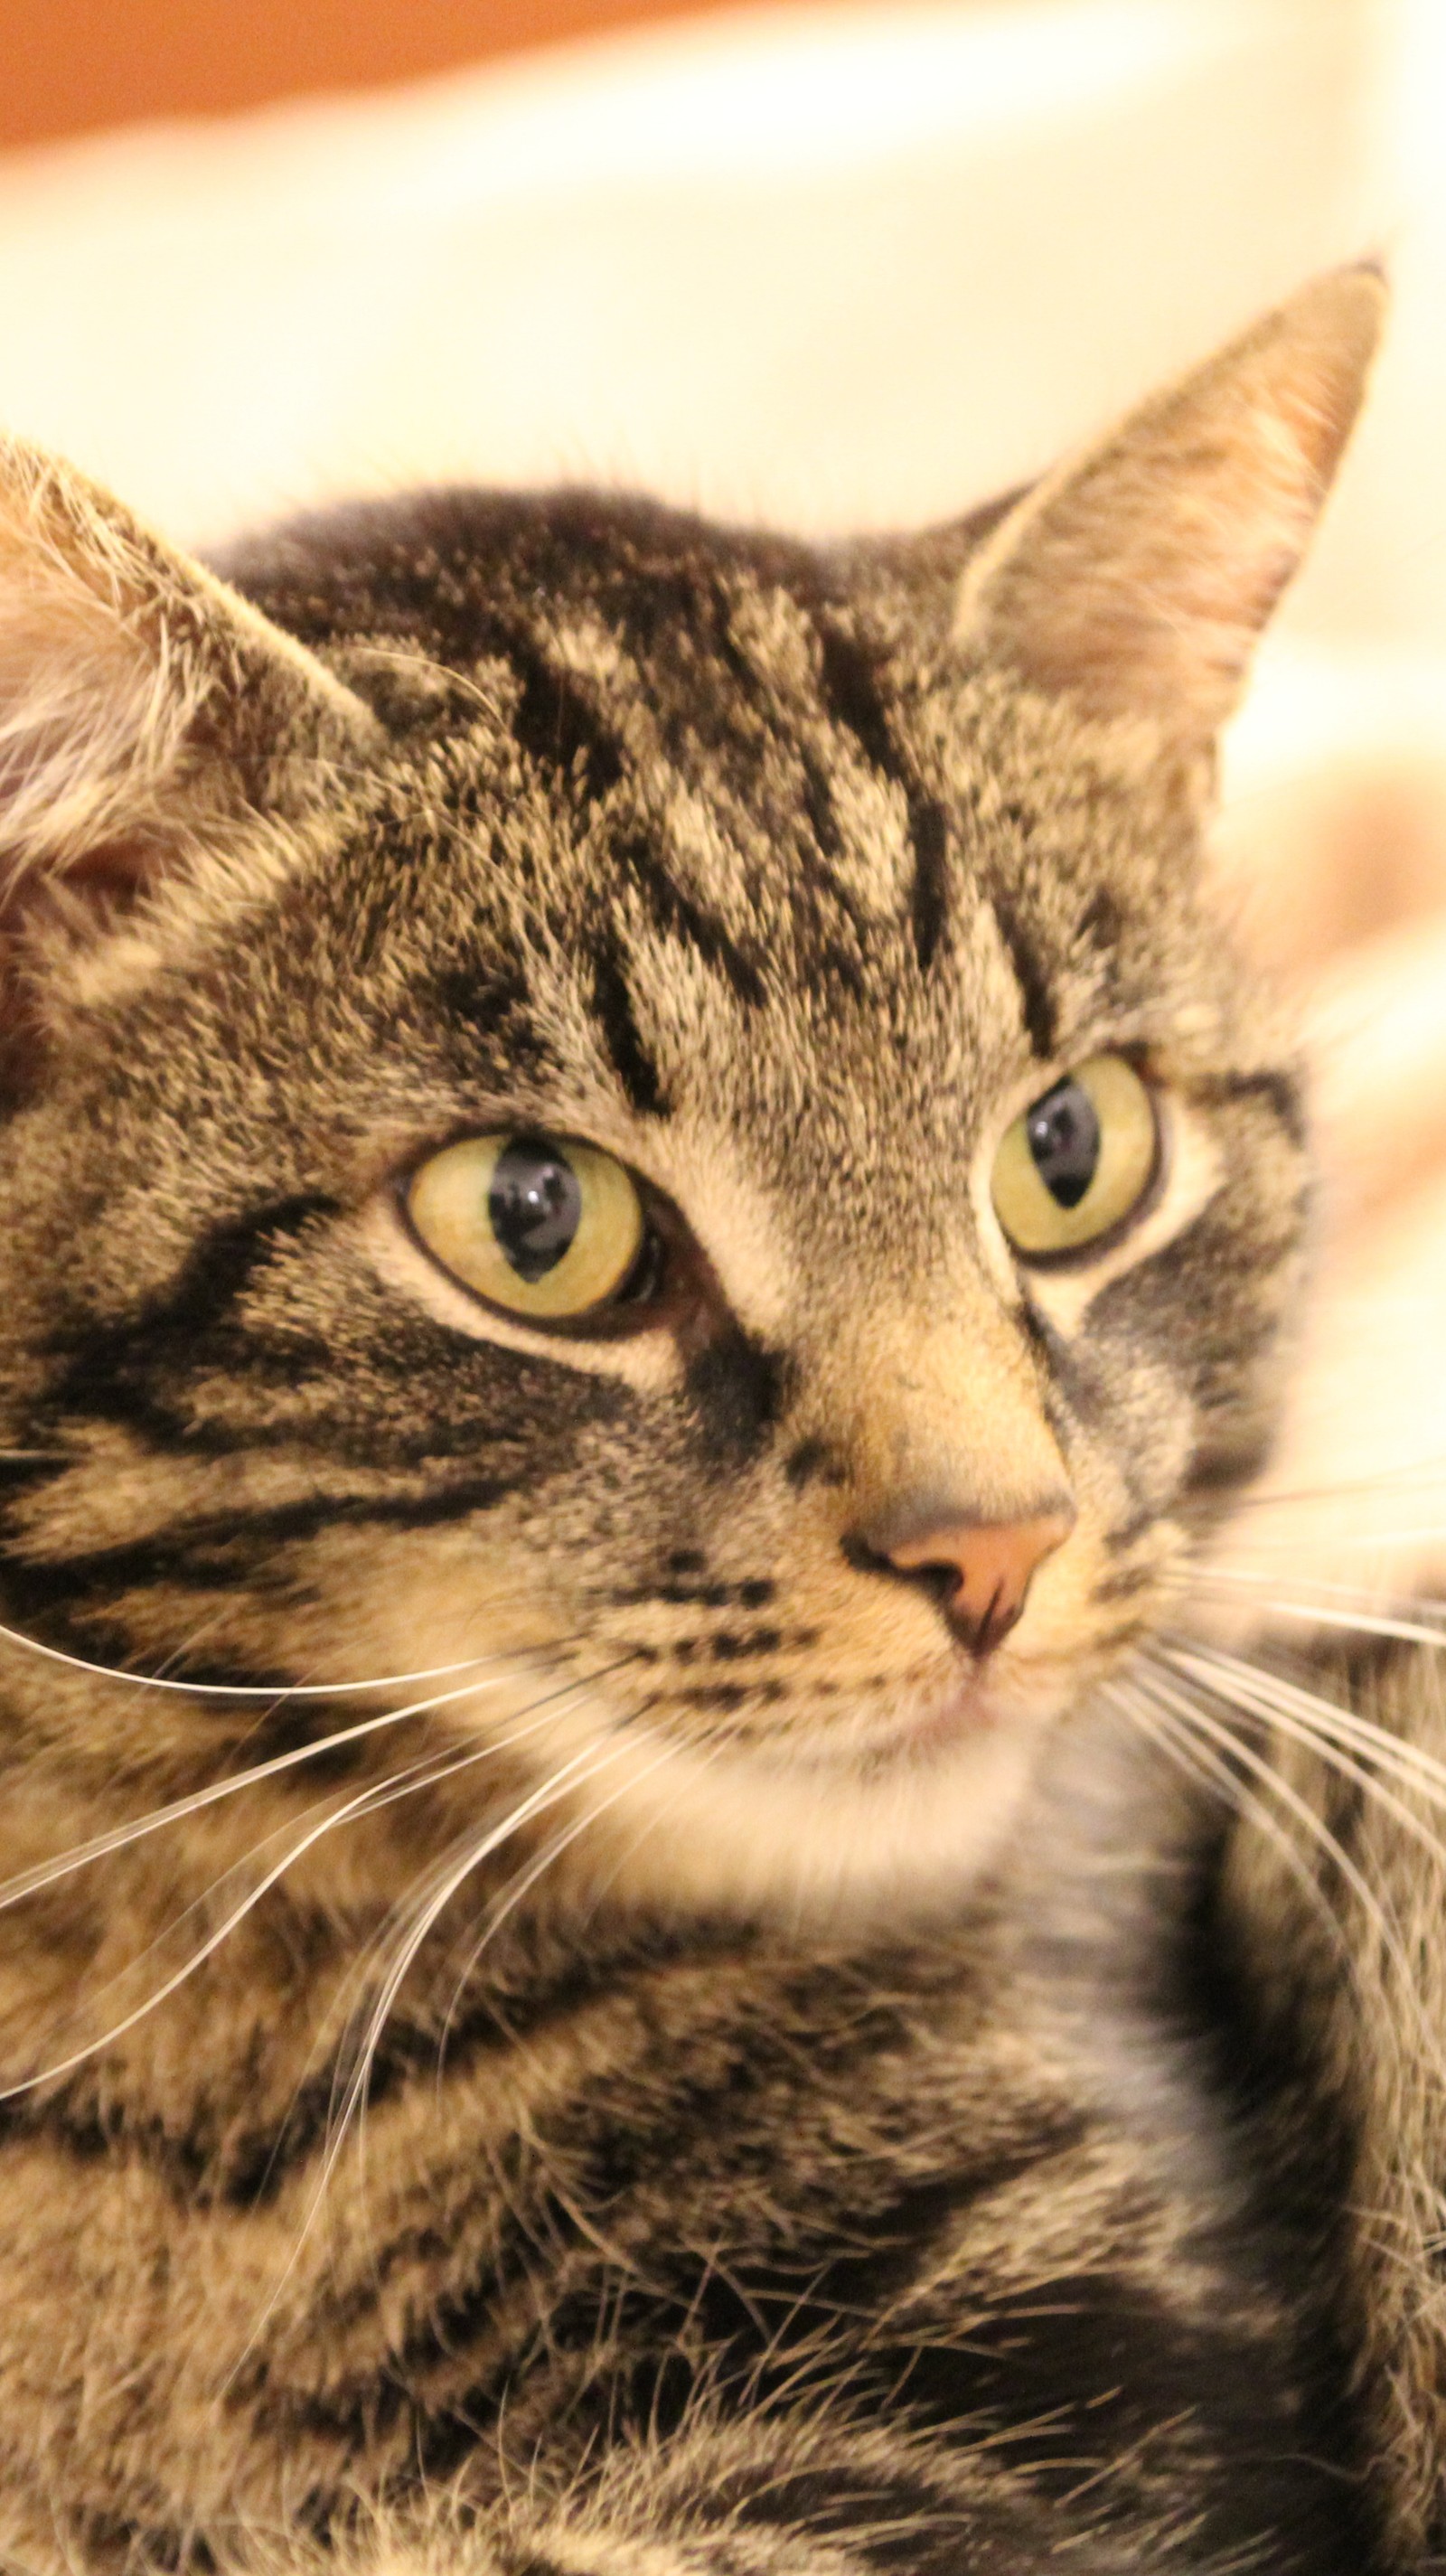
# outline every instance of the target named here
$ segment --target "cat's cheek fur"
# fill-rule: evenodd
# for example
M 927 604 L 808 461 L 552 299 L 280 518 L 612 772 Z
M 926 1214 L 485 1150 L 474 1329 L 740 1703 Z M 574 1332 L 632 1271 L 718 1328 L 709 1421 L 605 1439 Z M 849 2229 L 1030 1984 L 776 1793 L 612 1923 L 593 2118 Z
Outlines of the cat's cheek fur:
M 909 1597 L 875 1596 L 821 1544 L 808 1549 L 795 1531 L 787 1580 L 759 1573 L 781 1554 L 768 1509 L 751 1515 L 745 1485 L 719 1545 L 658 1551 L 638 1564 L 638 1581 L 599 1594 L 582 1570 L 599 1537 L 595 1505 L 568 1550 L 566 1492 L 541 1511 L 541 1498 L 396 1547 L 391 1580 L 367 1584 L 368 1553 L 343 1534 L 318 1546 L 309 1566 L 313 1632 L 329 1663 L 348 1633 L 380 1670 L 459 1666 L 480 1653 L 501 1660 L 482 1685 L 447 1708 L 446 1731 L 498 1756 L 503 1777 L 548 1783 L 548 1823 L 570 1835 L 565 1877 L 592 1872 L 657 1904 L 860 1917 L 947 1906 L 998 1853 L 1035 1771 L 1049 1728 L 1077 1698 L 1094 1662 L 1108 1671 L 1121 1650 L 1121 1607 L 1131 1634 L 1160 1596 L 1159 1529 L 1130 1561 L 1151 1576 L 1122 1606 L 1095 1599 L 1112 1563 L 1096 1532 L 1127 1500 L 1104 1465 L 1079 1462 L 1085 1528 L 1042 1569 L 1024 1623 L 982 1674 L 947 1643 L 932 1612 Z M 485 1813 L 494 1784 L 484 1759 L 459 1782 L 457 1823 Z M 623 1479 L 615 1508 L 636 1536 L 650 1509 L 645 1472 Z M 592 1491 L 601 1464 L 583 1449 L 572 1472 Z M 673 1537 L 704 1536 L 673 1517 Z

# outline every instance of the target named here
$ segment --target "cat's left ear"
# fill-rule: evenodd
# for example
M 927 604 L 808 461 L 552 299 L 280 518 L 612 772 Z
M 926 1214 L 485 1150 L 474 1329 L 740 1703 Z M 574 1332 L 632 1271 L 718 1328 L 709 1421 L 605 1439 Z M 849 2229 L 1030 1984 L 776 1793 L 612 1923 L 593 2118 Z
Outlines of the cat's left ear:
M 0 932 L 48 885 L 78 919 L 90 894 L 143 886 L 274 797 L 287 769 L 355 752 L 380 733 L 374 716 L 323 665 L 215 577 L 147 531 L 119 504 L 72 469 L 21 442 L 0 439 Z
M 1201 367 L 1147 402 L 1100 444 L 1035 485 L 989 534 L 963 574 L 956 631 L 969 650 L 1002 662 L 1045 691 L 1066 692 L 1095 717 L 1150 719 L 1167 743 L 1189 757 L 1205 749 L 1238 700 L 1255 640 L 1302 556 L 1359 408 L 1387 300 L 1380 271 L 1364 264 L 1320 277 Z

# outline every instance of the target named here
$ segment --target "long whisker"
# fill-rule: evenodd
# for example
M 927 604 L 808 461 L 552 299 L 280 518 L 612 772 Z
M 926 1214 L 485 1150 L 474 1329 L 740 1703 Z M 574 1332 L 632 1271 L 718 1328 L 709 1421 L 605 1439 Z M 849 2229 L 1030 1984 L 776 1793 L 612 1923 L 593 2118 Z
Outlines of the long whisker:
M 1425 2054 L 1437 2068 L 1446 2067 L 1439 2035 L 1430 2026 L 1417 1998 L 1410 1964 L 1397 1928 L 1361 1869 L 1314 1809 L 1240 1730 L 1211 1717 L 1207 1711 L 1174 1687 L 1157 1667 L 1148 1671 L 1149 1688 L 1157 1706 L 1163 1698 L 1192 1733 L 1203 1732 L 1233 1762 L 1243 1766 L 1293 1817 L 1312 1845 L 1327 1858 L 1350 1890 L 1400 1982 L 1404 2007 L 1415 2026 Z M 1389 1795 L 1370 1776 L 1339 1758 L 1334 1766 L 1380 1799 Z M 1442 1856 L 1442 1845 L 1412 1818 L 1413 1827 L 1437 1859 Z M 1322 1759 L 1330 1759 L 1336 1750 L 1318 1742 L 1312 1747 Z
M 328 2181 L 352 2117 L 364 2094 L 380 2040 L 406 1976 L 432 1928 L 469 1875 L 516 1832 L 567 1794 L 569 1790 L 616 1760 L 626 1748 L 619 1743 L 599 1754 L 595 1745 L 587 1745 L 537 1786 L 499 1823 L 475 1841 L 467 1840 L 460 1858 L 441 1868 L 431 1889 L 408 1909 L 395 1955 L 378 1992 L 360 2046 L 358 2058 L 340 2103 L 337 2135 L 324 2160 L 318 2188 Z
M 420 1760 L 382 1783 L 372 1783 L 307 1827 L 248 1887 L 245 1895 L 172 1974 L 155 1987 L 130 2012 L 69 2054 L 8 2087 L 0 2087 L 0 2103 L 58 2079 L 120 2038 L 168 1999 L 222 1945 L 286 1873 L 309 1850 L 342 1823 L 378 1811 L 398 1798 L 445 1779 L 541 1730 L 562 1700 L 586 1686 L 575 1679 L 536 1703 L 526 1713 L 529 1723 L 511 1736 Z M 224 1874 L 218 1886 L 253 1864 L 252 1860 Z
M 414 1764 L 397 1780 L 372 1785 L 327 1812 L 288 1842 L 282 1855 L 247 1885 L 246 1893 L 176 1969 L 148 1992 L 139 2004 L 92 2039 L 16 2083 L 0 2089 L 0 2102 L 18 2097 L 44 2083 L 61 2078 L 122 2037 L 165 2002 L 228 1939 L 289 1869 L 334 1828 L 390 1802 L 391 1798 L 447 1775 L 439 1758 L 430 1766 Z M 225 1872 L 210 1892 L 211 1897 L 254 1864 L 254 1852 L 250 1861 Z M 157 1946 L 152 1943 L 123 1974 L 132 1973 Z M 196 1908 L 188 1906 L 172 1928 L 178 1928 Z M 259 1849 L 277 1839 L 283 1828 L 265 1838 Z M 460 1757 L 453 1756 L 453 1767 L 460 1767 Z
M 480 1757 L 477 1746 L 454 1747 L 421 1755 L 363 1788 L 349 1800 L 338 1803 L 335 1797 L 322 1797 L 262 1835 L 242 1858 L 229 1866 L 167 1924 L 159 1934 L 87 1997 L 92 2006 L 136 1976 L 149 1960 L 164 1952 L 195 1916 L 211 1913 L 233 1885 L 245 1887 L 248 1894 L 222 1927 L 220 1939 L 236 1928 L 267 1888 L 255 1883 L 254 1872 L 265 1854 L 279 1845 L 286 1846 L 286 1868 L 334 1826 L 377 1812 L 405 1796 L 444 1780 L 455 1770 Z M 510 1736 L 490 1740 L 484 1751 L 503 1750 L 538 1730 L 529 1724 Z M 187 1970 L 200 1964 L 205 1953 L 198 1950 L 187 1964 Z M 120 2034 L 115 2025 L 96 2045 Z
M 136 1687 L 207 1700 L 268 1701 L 278 1705 L 294 1699 L 329 1698 L 399 1688 L 409 1688 L 474 1668 L 487 1657 L 466 1658 L 446 1665 L 392 1675 L 342 1681 L 290 1684 L 254 1684 L 202 1683 L 135 1671 L 81 1657 L 0 1623 L 0 1643 L 12 1645 L 45 1660 L 86 1675 Z
M 1437 1807 L 1446 1807 L 1446 1762 L 1379 1725 L 1283 1676 L 1215 1647 L 1165 1640 L 1157 1650 L 1182 1675 L 1200 1684 L 1228 1706 L 1248 1705 L 1254 1714 L 1283 1725 L 1293 1718 L 1298 1736 L 1323 1753 L 1326 1742 L 1368 1755 L 1404 1786 L 1412 1787 Z M 1387 1796 L 1372 1772 L 1358 1770 L 1355 1781 L 1377 1797 Z
M 0 1885 L 0 1911 L 111 1853 L 251 1787 L 415 1717 L 427 1715 L 486 1690 L 500 1689 L 519 1677 L 518 1665 L 500 1657 L 475 1660 L 503 1663 L 506 1668 L 394 1710 L 387 1710 L 258 1763 L 100 1834 L 49 1861 L 40 1863 Z
M 1250 1566 L 1195 1566 L 1192 1581 L 1217 1592 L 1258 1603 L 1273 1618 L 1295 1618 L 1306 1625 L 1365 1636 L 1388 1636 L 1404 1646 L 1446 1646 L 1446 1604 L 1425 1592 L 1414 1592 L 1399 1608 L 1379 1584 L 1339 1584 L 1292 1573 L 1289 1582 L 1302 1600 L 1288 1600 L 1275 1589 L 1279 1578 Z
M 1249 1689 L 1250 1669 L 1245 1668 L 1229 1694 L 1207 1676 L 1190 1672 L 1187 1660 L 1179 1659 L 1179 1666 L 1191 1680 L 1201 1681 L 1223 1707 L 1262 1718 L 1290 1740 L 1304 1745 L 1326 1766 L 1377 1803 L 1436 1860 L 1446 1858 L 1446 1844 L 1348 1749 L 1349 1741 L 1274 1704 L 1266 1693 Z M 1282 1803 L 1294 1806 L 1297 1794 L 1261 1753 L 1238 1731 L 1211 1718 L 1198 1702 L 1185 1699 L 1176 1691 L 1170 1695 L 1179 1714 L 1227 1742 L 1236 1758 L 1255 1772 L 1263 1772 Z M 1338 1863 L 1347 1875 L 1355 1866 L 1332 1837 Z M 1376 1901 L 1363 1876 L 1356 1891 L 1364 1903 Z M 1150 1676 L 1157 1690 L 1169 1688 L 1158 1669 Z M 1431 1803 L 1446 1804 L 1440 1783 L 1431 1783 L 1437 1793 Z
M 323 2166 L 317 2189 L 324 2190 L 342 2151 L 353 2119 L 356 2125 L 359 2189 L 366 2191 L 365 2126 L 367 2092 L 376 2050 L 396 1997 L 430 1930 L 472 1869 L 487 1855 L 485 1848 L 468 1855 L 443 1886 L 436 1889 L 413 1926 L 374 2013 Z M 563 1853 L 635 1784 L 627 1779 L 604 1800 L 589 1803 L 560 1832 L 550 1837 L 529 1865 L 515 1876 L 493 1905 L 464 1972 L 465 1978 L 521 1900 Z M 544 1785 L 547 1805 L 596 1779 L 624 1750 L 620 1744 L 607 1749 L 576 1778 L 563 1779 L 567 1766 Z M 445 2023 L 438 2049 L 438 2080 L 440 2084 L 448 2029 Z M 648 1776 L 672 1755 L 666 1745 L 642 1776 Z M 518 1812 L 513 1817 L 514 1830 L 527 1820 Z
M 1263 1606 L 1271 1617 L 1290 1619 L 1337 1633 L 1355 1633 L 1432 1647 L 1446 1646 L 1446 1626 L 1433 1626 L 1377 1609 L 1363 1608 L 1348 1610 L 1331 1602 L 1291 1601 L 1272 1593 Z M 1220 1589 L 1234 1589 L 1246 1579 L 1237 1576 L 1215 1578 L 1205 1569 L 1200 1569 L 1200 1578 Z M 1428 1601 L 1420 1606 L 1433 1611 L 1438 1605 Z
M 600 1753 L 595 1745 L 584 1748 L 543 1781 L 480 1838 L 467 1840 L 460 1858 L 449 1856 L 423 1881 L 398 1926 L 400 1937 L 359 2043 L 350 2076 L 333 2101 L 326 2143 L 310 2197 L 288 2256 L 228 2378 L 228 2386 L 257 2340 L 292 2274 L 324 2202 L 354 2120 L 364 2104 L 378 2047 L 404 1980 L 435 1923 L 471 1872 L 521 1829 L 611 1764 L 627 1748 L 617 1743 Z
M 457 1841 L 414 1888 L 409 1899 L 391 1911 L 382 1926 L 351 1965 L 345 1981 L 313 2043 L 307 2068 L 297 2082 L 294 2098 L 303 2090 L 310 2067 L 323 2058 L 332 2044 L 327 2034 L 355 2021 L 361 2005 L 350 1999 L 363 1997 L 372 1981 L 376 1960 L 386 1952 L 405 1920 L 410 1920 L 429 1893 L 454 1865 L 453 1856 L 460 1846 Z M 530 1721 L 538 1710 L 550 1719 L 569 1698 L 586 1692 L 633 1660 L 625 1654 L 593 1673 L 573 1678 L 526 1713 Z M 447 1777 L 525 1740 L 538 1730 L 532 1722 L 511 1734 L 445 1758 L 445 1767 L 438 1776 Z M 340 2076 L 334 2079 L 328 2131 L 338 2115 Z
M 545 1846 L 543 1854 L 504 1889 L 487 1915 L 483 1929 L 470 1948 L 454 1984 L 438 2043 L 437 2083 L 440 2087 L 450 2033 L 464 1991 L 481 1957 L 503 1923 L 536 1882 L 596 1818 L 610 1810 L 637 1785 L 637 1780 L 650 1778 L 673 1758 L 672 1746 L 663 1743 L 656 1758 L 603 1799 L 589 1806 Z M 629 1851 L 654 1828 L 656 1819 L 650 1819 L 628 1847 Z M 721 1748 L 714 1747 L 705 1760 L 715 1760 Z
M 1104 1693 L 1135 1727 L 1230 1809 L 1246 1815 L 1267 1840 L 1313 1910 L 1317 1912 L 1337 1952 L 1349 1956 L 1346 1935 L 1319 1882 L 1281 1824 L 1260 1795 L 1220 1753 L 1196 1740 L 1185 1720 L 1150 1696 L 1143 1674 L 1136 1689 L 1120 1680 L 1104 1685 Z
M 1399 1598 L 1377 1584 L 1345 1583 L 1338 1580 L 1307 1575 L 1296 1570 L 1288 1577 L 1295 1590 L 1309 1596 L 1321 1595 L 1332 1601 L 1355 1603 L 1377 1610 L 1390 1609 Z M 1256 1566 L 1240 1567 L 1213 1561 L 1197 1562 L 1191 1569 L 1193 1579 L 1256 1590 L 1273 1585 L 1279 1578 L 1269 1570 Z M 1413 1590 L 1400 1598 L 1401 1607 L 1439 1613 L 1446 1619 L 1446 1600 Z
M 1393 1491 L 1408 1493 L 1419 1491 L 1439 1492 L 1446 1465 L 1446 1457 L 1435 1455 L 1418 1460 L 1415 1464 L 1325 1485 L 1270 1488 L 1264 1491 L 1242 1494 L 1231 1502 L 1232 1515 L 1243 1512 L 1266 1512 L 1312 1502 L 1374 1497 Z

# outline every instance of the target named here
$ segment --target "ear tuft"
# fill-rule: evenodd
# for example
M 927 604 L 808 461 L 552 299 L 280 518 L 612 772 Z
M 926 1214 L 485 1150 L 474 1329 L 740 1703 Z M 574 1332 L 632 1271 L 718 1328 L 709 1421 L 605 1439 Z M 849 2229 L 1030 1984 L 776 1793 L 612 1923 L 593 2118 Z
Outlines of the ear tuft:
M 0 440 L 0 908 L 30 874 L 138 882 L 143 851 L 154 859 L 246 799 L 239 765 L 264 753 L 268 723 L 274 749 L 376 730 L 373 718 L 329 672 L 205 570 L 151 536 L 116 503 L 70 468 L 15 440 Z
M 134 829 L 169 775 L 204 694 L 201 673 L 183 670 L 154 598 L 154 576 L 129 534 L 88 487 L 36 452 L 9 441 L 0 446 L 0 843 L 7 878 L 46 861 L 63 866 L 122 829 Z
M 962 578 L 956 631 L 971 650 L 1002 660 L 1043 690 L 1067 692 L 1096 717 L 1148 717 L 1186 752 L 1204 748 L 1238 700 L 1256 637 L 1301 559 L 1357 413 L 1385 311 L 1386 291 L 1379 269 L 1362 264 L 1320 277 L 1204 365 L 1142 406 L 1100 445 L 1036 485 L 989 535 Z

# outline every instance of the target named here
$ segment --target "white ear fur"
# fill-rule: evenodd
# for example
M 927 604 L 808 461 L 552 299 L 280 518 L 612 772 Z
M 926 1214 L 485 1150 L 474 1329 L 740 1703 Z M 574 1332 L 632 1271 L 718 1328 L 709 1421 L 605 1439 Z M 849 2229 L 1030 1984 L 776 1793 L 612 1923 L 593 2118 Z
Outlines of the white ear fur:
M 1149 718 L 1186 750 L 1204 747 L 1236 703 L 1255 639 L 1301 558 L 1357 412 L 1385 310 L 1385 287 L 1376 269 L 1359 265 L 1320 277 L 1193 373 L 1148 401 L 1104 441 L 1033 488 L 986 539 L 961 581 L 956 632 L 970 649 L 1001 659 L 1044 690 L 1067 691 L 1094 716 Z
M 36 872 L 60 876 L 117 842 L 145 843 L 158 854 L 201 821 L 243 801 L 226 759 L 264 751 L 263 708 L 284 741 L 372 738 L 378 728 L 368 710 L 313 657 L 207 572 L 156 539 L 78 473 L 18 441 L 0 439 L 0 907 L 22 879 Z

